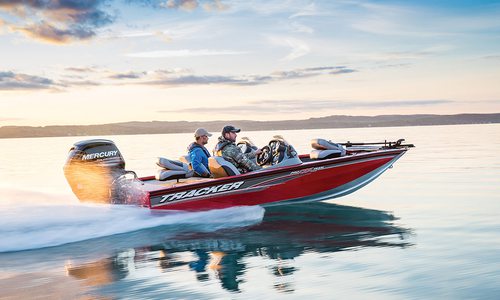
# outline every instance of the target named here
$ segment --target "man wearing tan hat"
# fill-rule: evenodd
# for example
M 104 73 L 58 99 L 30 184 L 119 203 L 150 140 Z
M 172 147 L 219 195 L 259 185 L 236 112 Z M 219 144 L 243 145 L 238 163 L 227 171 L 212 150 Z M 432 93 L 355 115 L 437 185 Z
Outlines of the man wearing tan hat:
M 188 150 L 192 168 L 198 176 L 205 177 L 210 177 L 211 175 L 208 165 L 208 157 L 210 157 L 210 152 L 204 147 L 208 142 L 209 137 L 213 135 L 203 128 L 197 128 L 194 134 L 195 141 L 188 146 Z

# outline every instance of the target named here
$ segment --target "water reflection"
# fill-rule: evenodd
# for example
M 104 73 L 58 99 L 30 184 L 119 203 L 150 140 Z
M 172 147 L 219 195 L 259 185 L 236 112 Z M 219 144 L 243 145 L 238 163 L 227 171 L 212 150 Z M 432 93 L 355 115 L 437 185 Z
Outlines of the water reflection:
M 117 257 L 106 258 L 95 262 L 74 266 L 70 262 L 66 266 L 67 275 L 71 276 L 77 279 L 84 279 L 84 284 L 88 286 L 97 286 L 109 284 L 120 280 L 124 278 L 128 275 L 128 267 L 118 255 Z
M 121 251 L 115 256 L 91 263 L 76 266 L 67 265 L 67 274 L 75 278 L 84 279 L 88 285 L 100 286 L 119 281 L 138 270 L 153 269 L 161 274 L 154 277 L 169 276 L 170 280 L 177 276 L 171 272 L 188 272 L 196 276 L 192 284 L 216 280 L 227 291 L 240 292 L 244 274 L 252 265 L 248 258 L 257 257 L 273 262 L 268 268 L 276 279 L 274 288 L 281 292 L 290 292 L 294 290 L 292 282 L 280 280 L 298 271 L 293 259 L 307 253 L 331 253 L 369 247 L 406 247 L 410 245 L 407 241 L 409 230 L 393 224 L 396 218 L 388 212 L 323 203 L 310 203 L 268 208 L 261 224 L 243 228 L 224 229 L 213 232 L 195 232 L 183 231 L 173 236 L 169 235 L 163 242 L 144 247 L 139 247 L 125 251 Z M 125 293 L 123 284 L 119 291 L 114 289 L 113 293 Z

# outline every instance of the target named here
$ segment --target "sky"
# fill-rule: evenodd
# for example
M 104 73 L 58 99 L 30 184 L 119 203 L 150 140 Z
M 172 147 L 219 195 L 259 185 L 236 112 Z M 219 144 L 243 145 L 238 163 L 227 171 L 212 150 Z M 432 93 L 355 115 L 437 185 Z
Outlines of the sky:
M 499 113 L 500 109 L 500 1 L 464 0 L 400 0 L 337 0 L 315 1 L 289 0 L 280 1 L 216 0 L 89 0 L 40 0 L 0 1 L 0 126 L 29 126 L 101 124 L 134 121 L 281 120 L 300 119 L 337 115 Z

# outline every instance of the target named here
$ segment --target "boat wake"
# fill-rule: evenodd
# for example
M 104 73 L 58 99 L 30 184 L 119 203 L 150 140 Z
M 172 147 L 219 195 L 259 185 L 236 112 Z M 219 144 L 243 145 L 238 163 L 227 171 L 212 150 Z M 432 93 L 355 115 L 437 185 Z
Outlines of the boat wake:
M 12 201 L 3 201 L 0 208 L 0 252 L 11 252 L 52 247 L 77 242 L 168 225 L 179 230 L 188 228 L 197 232 L 214 231 L 222 228 L 241 227 L 247 226 L 261 222 L 264 215 L 264 209 L 260 207 L 237 207 L 228 209 L 199 212 L 169 212 L 155 213 L 146 208 L 130 206 L 95 204 L 83 204 L 76 202 L 72 204 L 64 204 L 59 201 L 52 203 L 46 200 L 52 197 L 46 194 L 41 194 L 37 196 L 31 192 L 29 201 L 24 202 L 17 200 L 15 206 Z M 54 195 L 54 199 L 61 195 Z

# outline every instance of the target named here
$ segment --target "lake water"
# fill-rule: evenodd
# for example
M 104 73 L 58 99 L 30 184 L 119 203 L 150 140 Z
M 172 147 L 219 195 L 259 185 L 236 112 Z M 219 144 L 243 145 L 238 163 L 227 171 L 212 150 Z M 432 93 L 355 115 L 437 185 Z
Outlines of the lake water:
M 406 153 L 393 167 L 372 183 L 351 195 L 323 202 L 270 208 L 248 207 L 193 213 L 152 214 L 146 208 L 79 204 L 63 177 L 62 169 L 69 147 L 75 142 L 88 137 L 75 137 L 23 139 L 0 139 L 0 299 L 90 299 L 268 299 L 272 298 L 351 299 L 381 298 L 388 299 L 500 299 L 500 124 L 477 125 L 245 132 L 257 145 L 263 146 L 275 134 L 281 134 L 301 153 L 310 152 L 310 138 L 320 137 L 340 142 L 393 140 L 403 138 L 417 146 Z M 106 136 L 117 143 L 130 169 L 142 176 L 154 174 L 156 156 L 179 157 L 191 140 L 191 134 L 160 135 Z M 216 133 L 210 140 L 209 149 L 214 148 Z

